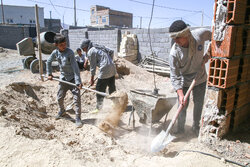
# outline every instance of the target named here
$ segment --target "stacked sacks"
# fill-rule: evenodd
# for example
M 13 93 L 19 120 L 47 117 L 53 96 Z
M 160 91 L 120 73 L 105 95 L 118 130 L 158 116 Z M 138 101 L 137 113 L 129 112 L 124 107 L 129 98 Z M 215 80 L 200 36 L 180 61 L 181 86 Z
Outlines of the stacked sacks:
M 130 32 L 126 31 L 126 33 L 122 35 L 122 40 L 120 46 L 120 52 L 118 54 L 119 57 L 122 57 L 131 62 L 135 64 L 139 63 L 138 62 L 137 58 L 138 52 L 138 45 L 137 36 L 134 34 L 130 34 Z

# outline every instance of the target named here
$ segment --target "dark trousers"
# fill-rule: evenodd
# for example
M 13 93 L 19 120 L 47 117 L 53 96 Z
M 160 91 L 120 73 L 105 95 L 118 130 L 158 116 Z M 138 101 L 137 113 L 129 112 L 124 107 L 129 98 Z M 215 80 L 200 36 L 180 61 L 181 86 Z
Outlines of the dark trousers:
M 206 82 L 205 82 L 193 87 L 193 90 L 192 90 L 194 106 L 193 113 L 193 123 L 192 127 L 196 129 L 200 128 L 199 127 L 199 124 L 201 117 L 202 110 L 203 106 L 205 93 L 206 87 Z M 189 98 L 187 99 L 187 103 L 186 105 L 182 110 L 179 115 L 178 120 L 178 130 L 183 131 L 184 129 L 185 124 L 186 120 L 186 111 L 188 107 L 189 103 Z M 185 95 L 188 89 L 188 87 L 184 87 L 183 90 L 184 95 Z M 179 98 L 178 99 L 179 101 Z
M 66 95 L 66 93 L 69 89 L 72 92 L 73 96 L 74 103 L 75 107 L 75 114 L 80 117 L 81 115 L 81 105 L 80 94 L 80 90 L 76 87 L 60 82 L 59 85 L 57 96 L 58 103 L 59 107 L 59 111 L 65 111 L 64 106 L 64 99 Z M 69 82 L 75 83 L 74 81 L 75 80 Z
M 106 92 L 106 88 L 109 87 L 109 94 L 114 93 L 112 92 L 116 91 L 115 82 L 115 76 L 105 79 L 98 79 L 96 86 L 96 90 L 102 92 L 106 93 L 104 92 Z M 97 103 L 96 107 L 97 109 L 101 109 L 104 97 L 100 95 L 96 94 L 97 99 Z
M 84 62 L 77 62 L 79 69 L 82 70 L 84 69 Z

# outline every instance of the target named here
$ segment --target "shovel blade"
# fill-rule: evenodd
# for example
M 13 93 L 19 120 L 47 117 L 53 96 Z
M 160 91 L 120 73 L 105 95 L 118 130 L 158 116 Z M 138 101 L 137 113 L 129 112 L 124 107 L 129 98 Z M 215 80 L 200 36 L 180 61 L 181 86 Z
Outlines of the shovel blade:
M 170 143 L 175 137 L 167 133 L 165 132 L 167 131 L 162 130 L 153 140 L 151 144 L 151 152 L 156 153 L 154 152 L 158 152 L 162 150 L 166 147 L 166 145 Z
M 165 147 L 177 137 L 173 136 L 169 133 L 165 140 L 163 144 L 164 146 Z

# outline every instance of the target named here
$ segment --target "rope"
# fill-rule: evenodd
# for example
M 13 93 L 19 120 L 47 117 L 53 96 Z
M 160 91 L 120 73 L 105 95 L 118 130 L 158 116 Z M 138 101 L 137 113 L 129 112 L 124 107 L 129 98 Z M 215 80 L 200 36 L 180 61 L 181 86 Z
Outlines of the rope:
M 209 156 L 219 159 L 223 159 L 221 157 L 208 153 L 203 152 L 199 151 L 191 150 L 182 150 L 178 152 L 175 156 L 175 157 L 179 155 L 179 153 L 184 152 L 194 152 Z M 225 160 L 225 161 L 239 166 L 246 167 L 247 167 L 247 165 L 243 165 L 234 161 L 233 161 L 226 159 Z
M 158 94 L 158 90 L 156 86 L 155 75 L 155 53 L 153 52 L 151 40 L 150 29 L 151 24 L 153 15 L 155 0 L 153 0 L 152 8 L 151 13 L 149 24 L 148 29 L 149 41 L 151 53 L 153 56 L 153 61 L 154 59 L 153 64 L 153 72 L 154 86 L 154 94 Z

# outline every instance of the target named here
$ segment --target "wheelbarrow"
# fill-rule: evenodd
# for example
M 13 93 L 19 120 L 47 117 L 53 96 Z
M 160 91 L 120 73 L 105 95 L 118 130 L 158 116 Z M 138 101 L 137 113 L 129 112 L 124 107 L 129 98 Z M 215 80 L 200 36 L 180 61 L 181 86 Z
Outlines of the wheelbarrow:
M 135 110 L 140 119 L 139 122 L 143 124 L 150 124 L 150 128 L 155 123 L 159 122 L 164 116 L 165 114 L 164 125 L 166 122 L 166 120 L 168 113 L 176 103 L 177 99 L 176 97 L 167 97 L 163 95 L 154 95 L 149 92 L 151 91 L 145 90 L 130 90 L 131 95 L 131 99 L 133 107 L 129 120 L 129 124 L 130 124 L 130 120 L 133 114 L 133 120 L 134 118 L 134 112 Z M 133 129 L 134 127 L 134 120 L 133 122 Z

